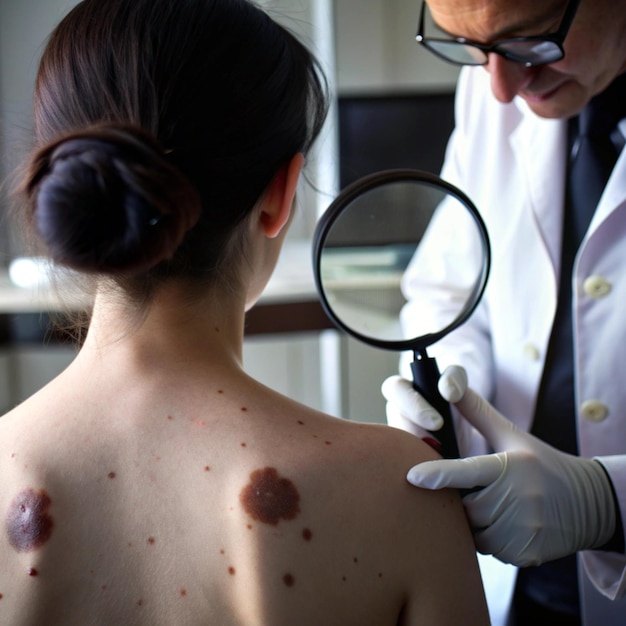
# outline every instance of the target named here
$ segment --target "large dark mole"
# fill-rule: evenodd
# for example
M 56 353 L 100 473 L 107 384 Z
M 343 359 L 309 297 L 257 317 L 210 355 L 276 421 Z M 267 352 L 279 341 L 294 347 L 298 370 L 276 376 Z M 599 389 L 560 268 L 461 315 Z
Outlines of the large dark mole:
M 45 490 L 25 489 L 16 496 L 9 507 L 6 520 L 6 530 L 9 542 L 18 552 L 26 552 L 39 548 L 50 538 L 53 527 L 53 520 L 49 513 L 51 501 Z
M 288 573 L 283 576 L 283 579 L 284 583 L 287 587 L 291 587 L 293 586 L 295 581 L 293 575 L 289 573 Z
M 294 484 L 288 479 L 279 477 L 277 469 L 270 467 L 253 471 L 250 476 L 250 483 L 243 488 L 240 494 L 240 501 L 247 513 L 255 519 L 268 524 L 277 525 L 281 518 L 287 520 L 294 519 L 300 511 L 299 506 L 299 494 Z

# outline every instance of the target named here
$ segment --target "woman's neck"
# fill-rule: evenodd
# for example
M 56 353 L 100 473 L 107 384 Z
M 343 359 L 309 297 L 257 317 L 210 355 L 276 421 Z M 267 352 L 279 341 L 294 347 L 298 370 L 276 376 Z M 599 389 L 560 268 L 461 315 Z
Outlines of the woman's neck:
M 180 368 L 205 368 L 215 365 L 222 369 L 241 368 L 244 320 L 244 299 L 235 294 L 207 290 L 203 296 L 191 298 L 179 287 L 174 285 L 161 288 L 145 310 L 140 311 L 113 293 L 99 293 L 96 297 L 91 324 L 81 353 L 84 358 L 90 356 L 104 358 L 104 363 L 111 364 L 113 359 L 120 360 L 119 366 L 138 373 L 173 365 Z

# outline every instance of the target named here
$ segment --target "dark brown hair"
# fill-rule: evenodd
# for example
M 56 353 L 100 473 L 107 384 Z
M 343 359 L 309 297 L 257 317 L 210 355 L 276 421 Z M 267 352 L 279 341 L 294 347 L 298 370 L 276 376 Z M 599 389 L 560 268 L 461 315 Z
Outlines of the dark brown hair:
M 36 83 L 34 102 L 36 150 L 30 159 L 22 188 L 27 202 L 27 218 L 55 261 L 76 269 L 108 275 L 125 283 L 145 286 L 168 276 L 201 276 L 212 280 L 224 269 L 226 247 L 234 229 L 243 221 L 278 170 L 297 152 L 307 152 L 320 130 L 328 109 L 326 82 L 313 55 L 290 33 L 249 0 L 85 0 L 76 6 L 53 32 L 43 54 Z

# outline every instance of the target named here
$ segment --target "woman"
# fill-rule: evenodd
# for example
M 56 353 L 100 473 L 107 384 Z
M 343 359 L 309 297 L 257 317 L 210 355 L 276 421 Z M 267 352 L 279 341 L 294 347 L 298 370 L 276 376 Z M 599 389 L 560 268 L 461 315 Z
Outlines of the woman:
M 56 28 L 43 55 L 35 92 L 36 147 L 22 186 L 28 220 L 57 263 L 89 275 L 97 287 L 89 329 L 77 358 L 58 378 L 0 420 L 0 508 L 5 520 L 0 542 L 0 622 L 14 624 L 248 624 L 287 625 L 483 624 L 487 619 L 471 538 L 456 493 L 413 490 L 403 477 L 416 458 L 431 459 L 435 454 L 416 438 L 390 428 L 349 423 L 319 413 L 283 397 L 246 376 L 241 361 L 245 310 L 254 304 L 272 272 L 289 223 L 304 156 L 318 133 L 327 109 L 324 84 L 309 52 L 256 6 L 245 0 L 84 0 Z

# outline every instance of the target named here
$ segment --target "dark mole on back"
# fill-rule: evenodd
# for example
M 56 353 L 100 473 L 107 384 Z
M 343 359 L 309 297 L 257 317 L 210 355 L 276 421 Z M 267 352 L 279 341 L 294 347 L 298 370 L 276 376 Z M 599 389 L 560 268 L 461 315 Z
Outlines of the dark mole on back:
M 240 494 L 240 501 L 246 512 L 253 518 L 261 522 L 273 525 L 277 525 L 280 519 L 290 520 L 295 518 L 300 511 L 299 506 L 299 494 L 294 484 L 288 479 L 280 477 L 276 469 L 271 467 L 253 471 L 250 476 L 250 481 L 242 490 Z
M 45 490 L 25 489 L 16 496 L 9 507 L 6 519 L 6 530 L 9 542 L 19 552 L 31 551 L 41 547 L 50 538 L 53 527 L 53 520 L 49 513 L 51 501 Z

